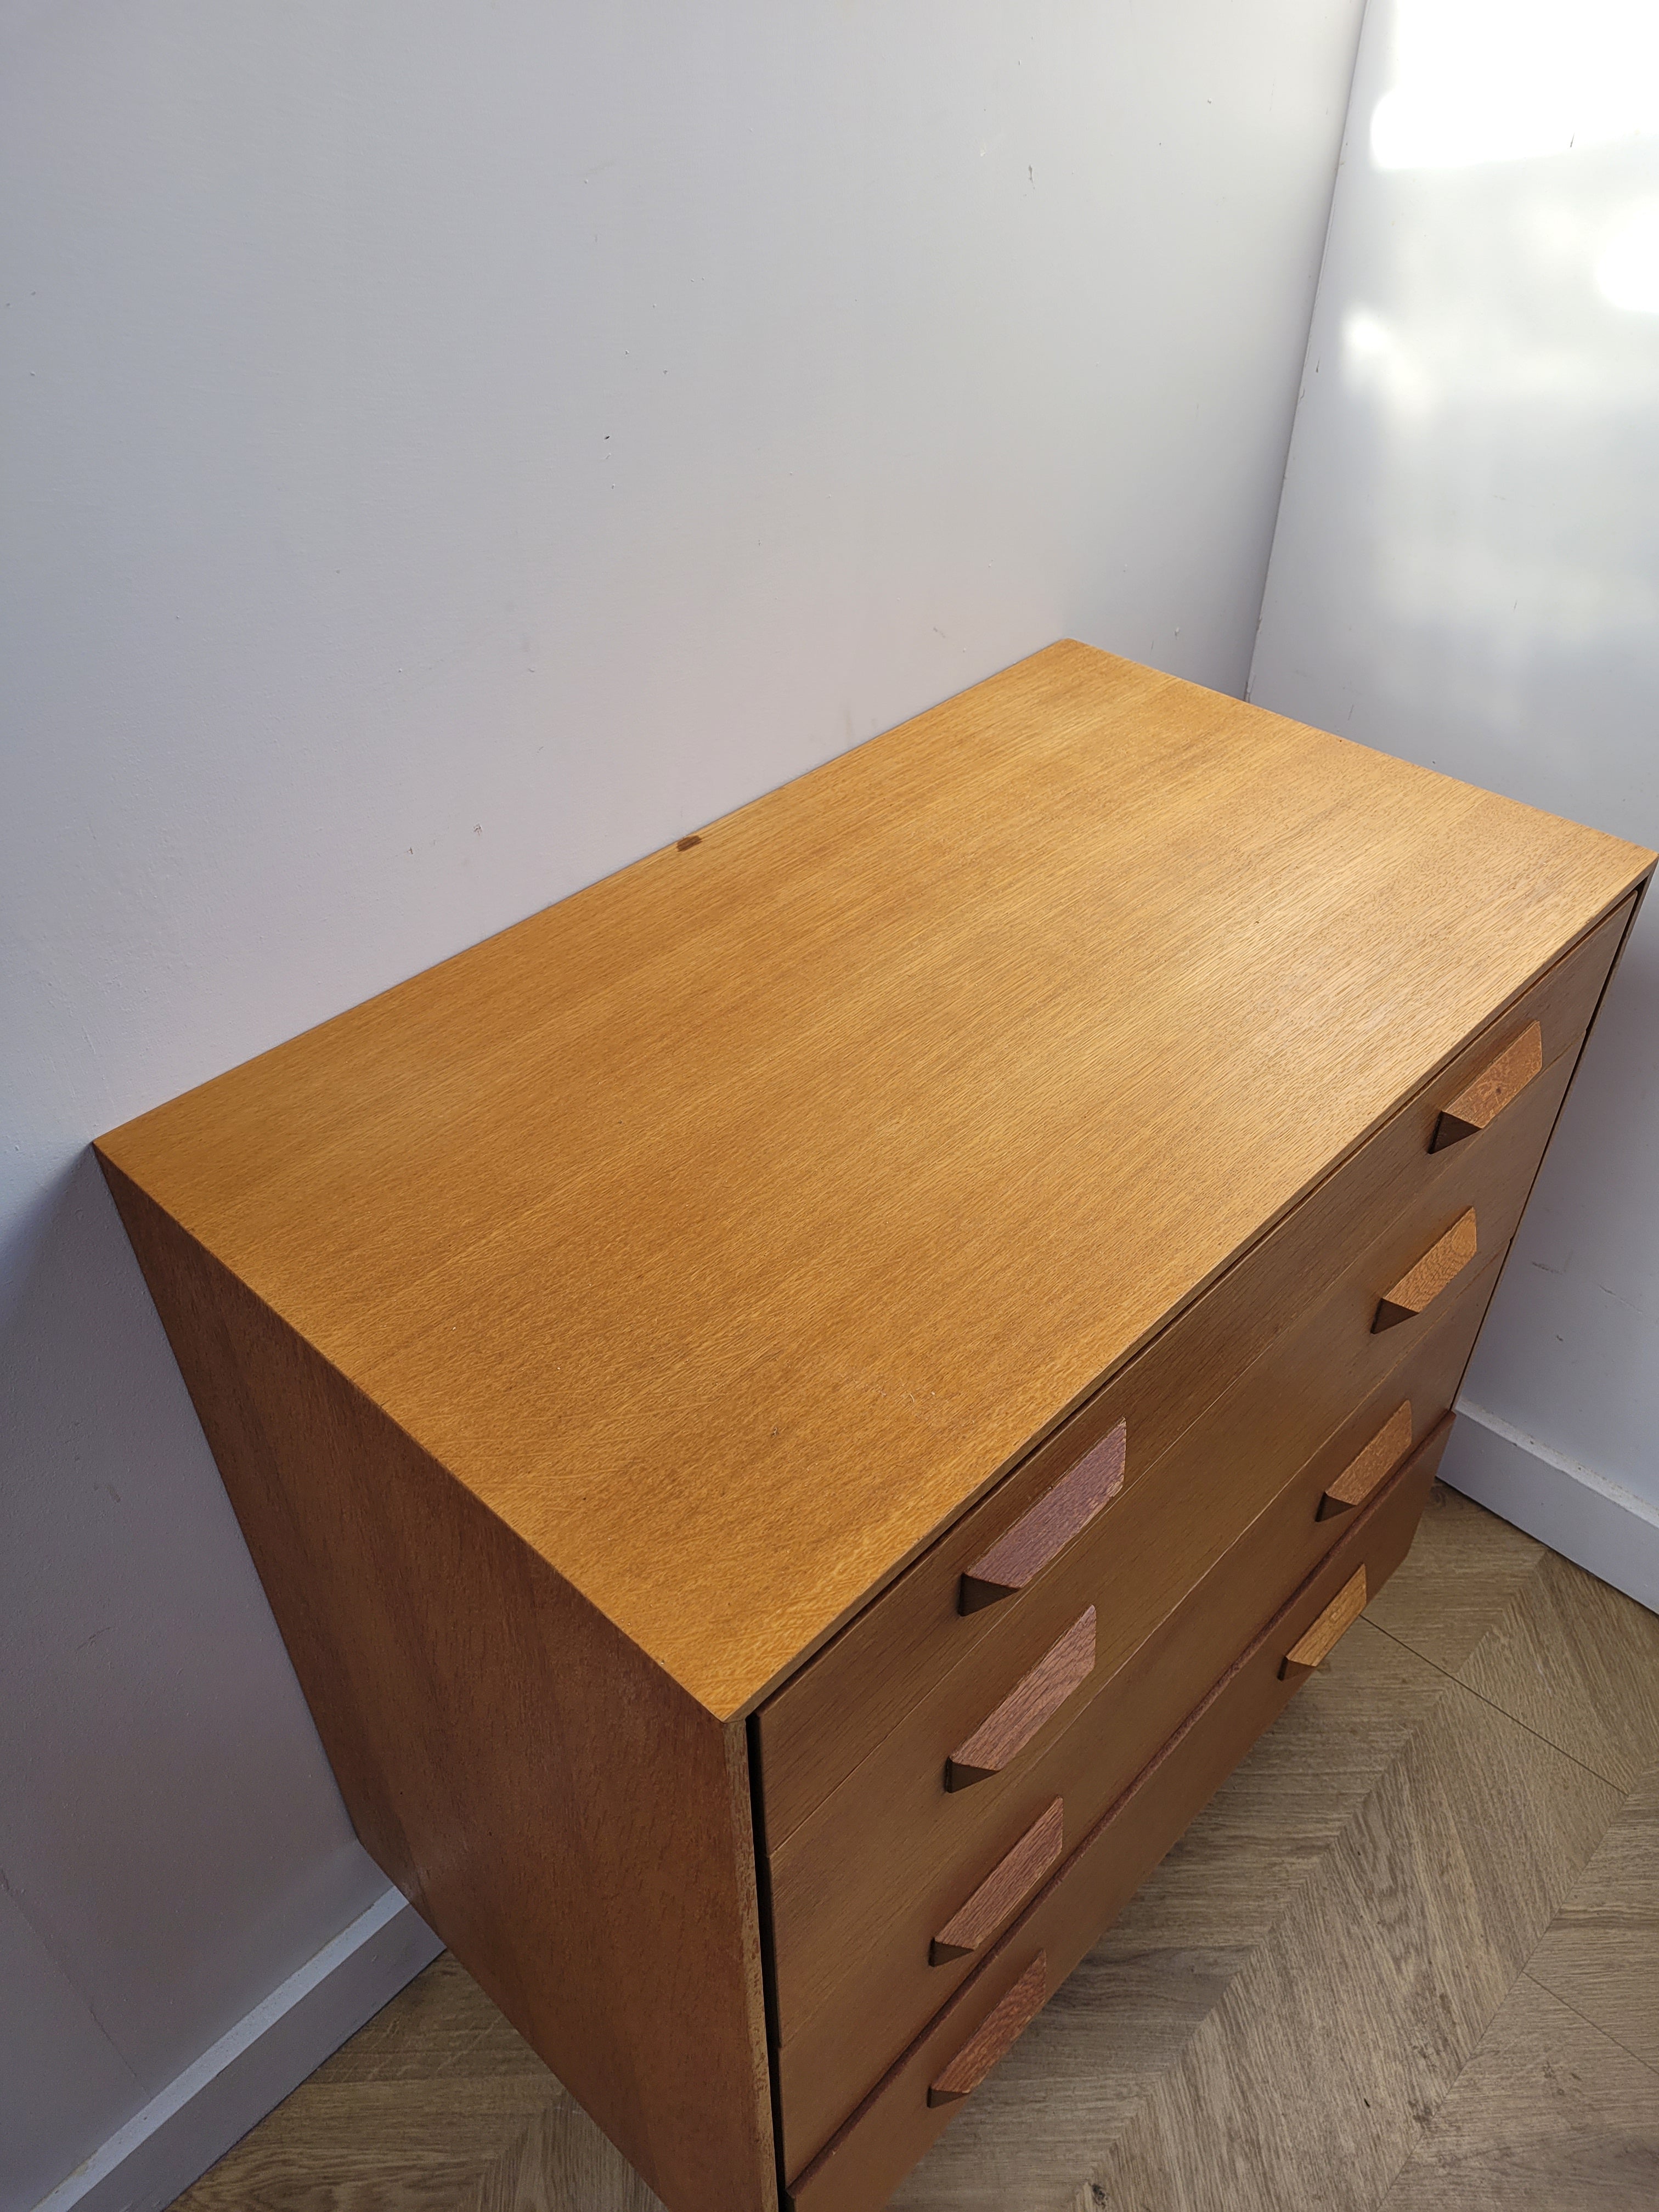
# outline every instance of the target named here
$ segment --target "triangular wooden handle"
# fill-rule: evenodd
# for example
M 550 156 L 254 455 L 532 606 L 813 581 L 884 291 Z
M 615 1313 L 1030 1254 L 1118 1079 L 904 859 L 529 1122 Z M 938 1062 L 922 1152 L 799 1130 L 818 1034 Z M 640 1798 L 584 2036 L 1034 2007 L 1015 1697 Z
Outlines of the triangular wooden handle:
M 977 2087 L 1001 2059 L 1042 2007 L 1047 1995 L 1046 1954 L 1041 1952 L 943 2073 L 928 2087 L 927 2101 L 930 2106 L 950 2103 L 966 2096 Z
M 932 1940 L 929 1964 L 937 1966 L 977 1951 L 1011 1917 L 1012 1912 L 1059 1863 L 1064 1850 L 1063 1800 L 1054 1799 Z
M 959 1607 L 965 1615 L 1012 1595 L 1030 1584 L 1121 1491 L 1127 1463 L 1127 1423 L 1119 1421 L 962 1576 Z
M 1097 1642 L 1097 1610 L 1091 1604 L 968 1739 L 951 1753 L 946 1764 L 945 1785 L 948 1790 L 959 1790 L 1005 1770 L 1090 1675 L 1095 1666 Z
M 1442 1109 L 1430 1148 L 1432 1152 L 1442 1150 L 1485 1129 L 1543 1069 L 1541 1029 L 1535 1020 L 1528 1024 L 1486 1070 L 1468 1085 Z
M 1286 1655 L 1279 1671 L 1281 1680 L 1293 1674 L 1304 1674 L 1320 1664 L 1363 1612 L 1367 1601 L 1366 1575 L 1363 1564 Z
M 1371 1333 L 1378 1333 L 1415 1317 L 1427 1308 L 1475 1256 L 1480 1241 L 1475 1212 L 1472 1208 L 1465 1212 L 1382 1297 L 1373 1319 Z
M 1323 1521 L 1362 1505 L 1411 1450 L 1413 1430 L 1412 1407 L 1408 1400 L 1397 1407 L 1377 1433 L 1332 1482 L 1323 1493 L 1316 1518 Z

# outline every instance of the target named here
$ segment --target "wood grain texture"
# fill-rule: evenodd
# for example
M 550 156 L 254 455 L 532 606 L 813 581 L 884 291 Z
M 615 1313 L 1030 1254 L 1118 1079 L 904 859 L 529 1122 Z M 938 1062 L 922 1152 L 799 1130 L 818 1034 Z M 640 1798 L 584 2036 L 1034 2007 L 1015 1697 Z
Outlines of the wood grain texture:
M 927 2093 L 943 2053 L 953 2051 L 994 2013 L 1040 1949 L 1054 1983 L 1070 1971 L 1249 1747 L 1294 1694 L 1297 1685 L 1279 1679 L 1282 1655 L 1364 1561 L 1380 1586 L 1406 1554 L 1438 1459 L 1437 1448 L 1419 1452 L 1349 1528 L 1328 1562 L 1261 1635 L 1074 1851 L 949 2005 L 877 2086 L 858 2112 L 788 2186 L 795 2212 L 857 2212 L 882 2203 L 947 2117 L 932 2108 Z
M 1514 1984 L 1584 1878 L 1590 1848 L 1620 1812 L 1620 1792 L 1553 1742 L 1571 1739 L 1589 1690 L 1601 1700 L 1610 1738 L 1636 1744 L 1650 1726 L 1648 1684 L 1637 1669 L 1605 1663 L 1644 1632 L 1642 1609 L 1609 1592 L 1605 1612 L 1588 1577 L 1557 1579 L 1565 1564 L 1454 1493 L 1438 1492 L 1401 1588 L 1398 1577 L 1286 1717 L 1300 1719 L 1322 1690 L 1340 1698 L 1342 1672 L 1379 1613 L 1425 1623 L 1447 1601 L 1450 1634 L 1445 1654 L 1481 1683 L 1479 1695 L 1437 1669 L 1439 1688 L 1335 1838 L 1335 1849 L 1301 1870 L 1288 1905 L 1175 2068 L 1155 2085 L 1107 2154 L 1085 2168 L 1104 2199 L 1179 2212 L 1316 2212 L 1376 2206 L 1386 2193 Z M 1305 1745 L 1288 1746 L 1284 1770 L 1310 1787 L 1317 1768 Z M 1554 1638 L 1516 1632 L 1516 1620 L 1565 1630 Z M 1534 1583 L 1547 1583 L 1540 1604 L 1528 1601 Z
M 1649 2089 L 1626 1999 L 1650 1990 L 1638 1951 L 1659 1864 L 1642 1782 L 1627 1799 L 1564 1755 L 1507 1769 L 1510 1750 L 1536 1740 L 1451 1680 L 1549 1555 L 1458 1493 L 1436 1487 L 1410 1556 L 1324 1667 L 1304 1686 L 898 2189 L 892 2212 L 1101 2212 L 1116 2172 L 1116 2144 L 1132 2136 L 1139 2163 L 1157 2165 L 1169 2082 L 1202 2034 L 1204 2079 L 1239 2077 L 1252 2107 L 1269 2099 L 1274 2126 L 1239 2135 L 1206 2124 L 1182 2178 L 1187 2208 L 1260 2206 L 1293 2160 L 1277 2129 L 1306 2148 L 1293 2162 L 1305 2205 L 1392 2212 L 1562 2212 L 1585 2198 L 1613 2212 L 1646 2212 L 1647 2197 L 1617 2194 L 1623 2138 L 1647 2124 Z M 652 2196 L 451 1957 L 429 1968 L 179 2201 L 181 2212 L 658 2212 Z M 1341 2126 L 1282 2094 L 1278 2075 L 1304 2024 L 1296 1978 L 1307 1941 L 1306 1901 L 1359 1835 L 1368 1838 L 1363 1910 L 1373 1916 L 1426 1882 L 1459 1986 L 1490 1991 L 1527 1943 L 1528 1896 L 1542 1865 L 1553 1916 L 1462 2066 L 1401 2073 L 1436 2001 L 1422 1975 L 1377 1976 L 1363 1946 L 1319 1958 L 1320 2029 L 1360 2067 L 1336 2082 Z M 1534 1836 L 1601 1835 L 1576 1878 L 1574 1852 L 1510 1853 L 1502 1810 L 1524 1795 Z M 1583 1976 L 1552 2011 L 1538 1979 L 1562 1933 L 1601 1948 L 1568 1960 Z M 1367 2126 L 1380 2105 L 1406 2161 L 1355 2156 L 1346 2116 Z M 1372 1624 L 1384 1614 L 1437 1651 L 1435 1665 Z M 1516 1674 L 1541 1661 L 1547 1690 L 1558 1680 L 1548 1647 L 1515 1656 Z M 1257 1957 L 1249 2006 L 1219 2008 Z M 1531 1996 L 1525 2040 L 1512 2033 L 1515 1999 Z M 1569 1657 L 1565 1728 L 1583 1692 Z M 1641 1684 L 1610 1679 L 1607 1696 L 1640 1698 Z M 1616 1946 L 1631 1948 L 1631 1977 L 1614 1978 Z M 1616 2025 L 1595 2017 L 1602 1998 L 1620 2009 Z M 1154 2172 L 1151 2202 L 1167 2203 L 1167 2184 Z M 1472 1768 L 1496 1778 L 1471 1793 Z
M 1103 1686 L 1133 1657 L 1249 1529 L 1257 1531 L 1225 1596 L 1206 1593 L 1207 1626 L 1182 1657 L 1167 1690 L 1155 1691 L 1149 1718 L 1173 1726 L 1185 1704 L 1169 1709 L 1166 1696 L 1197 1696 L 1188 1665 L 1226 1664 L 1259 1620 L 1263 1606 L 1297 1582 L 1337 1533 L 1315 1526 L 1321 1492 L 1373 1434 L 1386 1409 L 1372 1398 L 1397 1373 L 1389 1407 L 1415 1395 L 1430 1426 L 1450 1401 L 1492 1285 L 1498 1254 L 1451 1305 L 1380 1339 L 1368 1332 L 1376 1279 L 1387 1280 L 1401 1248 L 1420 1249 L 1420 1225 L 1409 1212 L 1373 1255 L 1188 1430 L 1150 1480 L 1137 1481 L 1039 1585 L 1000 1609 L 994 1633 L 981 1638 L 824 1802 L 769 1848 L 784 2039 L 794 2032 L 796 1946 L 802 1928 L 835 1897 L 850 1913 L 809 1978 L 817 1986 L 830 1963 L 866 1953 L 880 1923 L 857 1918 L 869 1901 L 853 1870 L 874 1859 L 907 1891 L 925 1869 L 969 1846 L 965 1815 L 937 1789 L 939 1763 L 979 1723 L 998 1688 L 1035 1667 L 1064 1625 L 1092 1602 L 1097 1608 L 1097 1679 Z M 1494 1200 L 1483 1212 L 1488 1224 L 1512 1223 L 1559 1091 L 1545 1085 L 1504 1128 L 1501 1145 L 1468 1166 Z M 1217 1650 L 1211 1637 L 1237 1635 L 1237 1643 Z M 771 1844 L 771 1776 L 764 1775 Z M 933 1823 L 950 1821 L 951 1842 Z
M 1475 1255 L 1480 1245 L 1480 1231 L 1474 1209 L 1462 1214 L 1381 1298 L 1371 1326 L 1376 1334 L 1419 1316 L 1444 1292 Z
M 1064 1852 L 1064 1801 L 1054 1798 L 934 1936 L 929 1948 L 929 1963 L 935 1966 L 970 1955 L 982 1948 L 1040 1882 L 1054 1869 Z
M 1541 1148 L 1554 1116 L 1540 1093 L 1559 1097 L 1630 917 L 1628 903 L 1555 965 L 1497 1027 L 1500 1036 L 1520 1017 L 1540 1021 L 1550 1059 L 1547 1076 L 1486 1133 L 1441 1159 L 1428 1153 L 1442 1099 L 1492 1057 L 1492 1038 L 1477 1039 L 1274 1231 L 1033 1452 L 994 1493 L 966 1516 L 761 1710 L 759 1729 L 770 1840 L 778 1844 L 978 1638 L 1002 1632 L 1003 1605 L 964 1617 L 959 1610 L 959 1577 L 979 1555 L 1121 1419 L 1134 1435 L 1123 1492 L 1103 1518 L 1119 1529 L 1141 1486 L 1194 1418 L 1243 1371 L 1330 1286 L 1364 1266 L 1369 1284 L 1358 1333 L 1369 1331 L 1377 1296 L 1476 1191 L 1510 1193 L 1510 1224 L 1526 1185 L 1522 1158 Z M 1480 1218 L 1494 1250 L 1505 1240 L 1487 1200 Z M 1076 1562 L 1069 1554 L 1048 1580 L 1064 1582 Z
M 1436 1486 L 1413 1548 L 1409 1574 L 1398 1577 L 1368 1605 L 1368 1618 L 1404 1647 L 1419 1654 L 1444 1674 L 1455 1675 L 1487 1635 L 1504 1623 L 1510 1606 L 1547 1556 L 1546 1547 L 1455 1490 Z
M 1456 2079 L 1609 1814 L 1607 1786 L 1583 1780 L 1560 1754 L 1464 1692 L 1443 1697 L 1182 2056 L 1091 2172 L 1108 2203 L 1129 2203 L 1149 2212 L 1357 2212 L 1376 2204 L 1416 2142 L 1419 2117 L 1436 2109 Z
M 1119 1493 L 1126 1476 L 1127 1423 L 1121 1420 L 962 1576 L 959 1608 L 965 1615 L 1017 1594 L 1048 1567 Z
M 1420 2122 L 1442 2103 L 1618 1808 L 1620 1793 L 1486 1698 L 1442 1676 L 1442 1689 L 1402 1747 L 1192 2044 L 1093 2172 L 1109 2203 L 1121 2197 L 1155 2212 L 1320 2212 L 1376 2204 L 1415 2143 Z M 1510 1642 L 1486 1670 L 1493 1688 L 1508 1700 L 1538 1672 L 1533 1654 Z M 1477 1654 L 1510 1613 L 1500 1587 Z
M 972 1734 L 950 1753 L 945 1763 L 945 1789 L 957 1792 L 1005 1772 L 1088 1680 L 1096 1663 L 1096 1612 L 1091 1605 L 1017 1684 Z
M 1029 1768 L 957 1796 L 940 1790 L 928 1745 L 951 1741 L 952 1696 L 967 1698 L 972 1685 L 945 1688 L 882 1747 L 872 1787 L 847 1787 L 774 1856 L 771 1869 L 778 2078 L 787 2132 L 797 2145 L 823 2142 L 864 2092 L 871 2059 L 890 2063 L 965 1970 L 960 1965 L 924 1966 L 931 1936 L 962 1895 L 964 1872 L 993 1865 L 1045 1802 L 1062 1795 L 1072 1833 L 1097 1820 L 1259 1629 L 1264 1613 L 1302 1581 L 1349 1523 L 1316 1524 L 1316 1506 L 1331 1470 L 1352 1456 L 1354 1437 L 1376 1427 L 1376 1413 L 1364 1407 L 1258 1515 L 1243 1540 L 1121 1665 L 1098 1671 L 1097 1692 Z M 1483 1277 L 1407 1368 L 1425 1439 L 1454 1396 L 1491 1284 Z
M 1073 643 L 1061 644 L 604 882 L 107 1136 L 100 1150 L 388 1419 L 715 1718 L 740 1715 L 1391 1113 L 1647 872 L 1651 854 Z
M 774 2203 L 773 2096 L 815 2209 L 859 2201 L 1028 2017 L 1032 1978 L 1064 1971 L 1295 1685 L 1283 1656 L 1404 1550 L 1444 1425 L 1350 1522 L 1322 1525 L 1321 1502 L 1401 1396 L 1432 1421 L 1480 1316 L 1650 854 L 1066 645 L 104 1140 L 103 1158 L 361 1834 L 676 2212 Z M 902 1769 L 854 1852 L 823 1866 L 825 1842 L 918 1742 L 927 1805 Z M 954 1957 L 936 1941 L 969 1891 L 1013 1923 Z M 1044 1881 L 1030 1838 L 1059 1798 L 1085 1840 Z M 541 2110 L 497 2192 L 518 2191 L 568 2136 Z M 1383 1296 L 1391 1340 L 1361 1345 L 1350 1321 Z M 799 1720 L 827 1687 L 840 1713 L 801 1753 Z M 953 1644 L 933 1620 L 936 1581 L 956 1614 Z M 1267 1645 L 1251 1632 L 1293 1586 Z
M 1522 1963 L 1528 1974 L 1581 1896 L 1634 1923 L 1644 1912 L 1639 1846 L 1607 1847 L 1624 1821 L 1617 1791 L 1370 1624 L 1384 1610 L 1409 1628 L 1447 1620 L 1445 1657 L 1459 1667 L 1506 1620 L 1528 1577 L 1553 1566 L 1551 1554 L 1451 1490 L 1436 1489 L 1411 1557 L 1045 2010 L 1006 2064 L 899 2188 L 893 2212 L 1050 2212 L 1054 2205 L 1149 2205 L 1158 2212 L 1372 2212 L 1418 2143 L 1433 2113 L 1459 2103 L 1458 2137 L 1496 2150 L 1515 2124 L 1485 2076 L 1471 2082 L 1491 2015 Z M 1592 2105 L 1569 2108 L 1547 2096 L 1529 2122 L 1534 2151 L 1559 2193 L 1540 2205 L 1576 2205 L 1562 2185 L 1576 2146 L 1591 2168 L 1618 2162 Z M 1535 1654 L 1506 1637 L 1510 1661 L 1483 1676 L 1508 1702 L 1537 1681 Z M 1631 1674 L 1605 1683 L 1626 1740 L 1644 1725 L 1644 1686 Z M 1361 1922 L 1397 1928 L 1398 1968 L 1382 1972 L 1370 1945 L 1353 1942 L 1356 1897 Z M 1363 1838 L 1358 1879 L 1331 1879 Z M 1216 2081 L 1237 2085 L 1212 2112 L 1202 2100 Z M 1572 1626 L 1579 1583 L 1554 1595 Z M 1547 1679 L 1559 1689 L 1571 1715 L 1583 1688 Z M 1607 1833 L 1586 1866 L 1586 1842 Z
M 1527 1964 L 1530 1978 L 1659 2075 L 1659 1766 L 1657 1763 L 1632 1790 Z
M 1328 1487 L 1320 1503 L 1320 1518 L 1332 1518 L 1364 1503 L 1411 1448 L 1413 1431 L 1412 1407 L 1407 1401 L 1395 1407 L 1384 1425 Z
M 1620 1790 L 1628 1790 L 1659 1761 L 1659 1619 L 1565 1559 L 1547 1553 L 1499 1619 L 1457 1670 L 1457 1679 Z
M 1480 1075 L 1447 1103 L 1437 1124 L 1432 1149 L 1442 1150 L 1483 1130 L 1542 1069 L 1545 1063 L 1541 1031 L 1537 1023 L 1529 1023 Z
M 1330 1656 L 1335 1646 L 1364 1611 L 1368 1595 L 1364 1564 L 1286 1654 L 1281 1664 L 1281 1676 L 1287 1680 L 1312 1671 Z
M 1100 1974 L 1109 1977 L 1135 1960 L 1148 1980 L 1148 2002 L 1158 1978 L 1150 1970 L 1167 1948 L 1182 1957 L 1243 1961 L 1280 1923 L 1301 1885 L 1340 1839 L 1430 1711 L 1448 1692 L 1440 1673 L 1372 1626 L 1368 1616 L 1340 1644 L 1322 1669 L 1307 1679 L 1278 1721 L 1128 1908 L 1103 1948 Z M 1402 1572 L 1414 1571 L 1419 1538 Z
M 1455 2085 L 1425 2126 L 1401 2171 L 1382 2200 L 1382 2212 L 1650 2212 L 1659 2198 L 1659 2075 L 1523 1974 L 1513 1986 Z
M 1200 1585 L 1185 1620 L 1172 1621 L 1073 1723 L 1025 1782 L 1028 1791 L 1064 1790 L 1073 1834 L 1109 1818 L 1111 1807 L 1160 1756 L 1193 1707 L 1202 1705 L 1261 1626 L 1264 1607 L 1301 1579 L 1294 1568 L 1276 1582 L 1259 1552 L 1242 1571 L 1235 1562 Z M 895 2060 L 937 2003 L 939 1984 L 962 1977 L 949 1967 L 924 1974 L 917 1966 L 925 1934 L 909 1903 L 886 1903 L 887 1928 L 860 1955 L 860 1963 L 794 2032 L 784 2010 L 785 2039 L 775 2057 L 787 2167 L 792 2171 L 829 2138 L 867 2087 L 873 2060 Z M 872 1899 L 886 1896 L 885 1857 L 873 1856 L 866 1869 L 866 1894 L 846 1900 L 869 1913 Z M 1443 1439 L 1415 1458 L 1413 1494 L 1421 1498 Z M 1267 1692 L 1255 1727 L 1263 1725 L 1296 1685 Z M 1241 1721 L 1229 1724 L 1233 1759 L 1251 1737 Z M 779 1977 L 780 2000 L 799 1996 L 799 1964 L 793 1978 Z M 1269 1677 L 1278 1684 L 1285 1645 L 1272 1653 Z M 1358 1555 L 1345 1533 L 1340 1554 L 1352 1566 Z M 842 1905 L 830 1925 L 860 1924 Z M 1342 1579 L 1326 1577 L 1325 1598 L 1334 1596 Z M 1321 1608 L 1306 1607 L 1304 1625 Z
M 516 2166 L 519 2147 L 550 2112 L 591 2128 L 572 2099 L 453 1956 L 446 1952 L 177 2200 L 176 2212 L 456 2212 L 507 2158 Z M 604 2212 L 641 2212 L 633 2203 L 615 2203 Z M 514 2212 L 532 2212 L 532 2199 Z
M 744 1732 L 719 1723 L 133 1187 L 111 1166 L 110 1181 L 361 1840 L 674 2212 L 769 2212 L 776 2201 Z
M 1048 1993 L 1046 1958 L 1041 1951 L 957 2054 L 927 2087 L 927 2101 L 932 2106 L 951 2105 L 977 2089 L 1007 2053 L 1040 2008 Z

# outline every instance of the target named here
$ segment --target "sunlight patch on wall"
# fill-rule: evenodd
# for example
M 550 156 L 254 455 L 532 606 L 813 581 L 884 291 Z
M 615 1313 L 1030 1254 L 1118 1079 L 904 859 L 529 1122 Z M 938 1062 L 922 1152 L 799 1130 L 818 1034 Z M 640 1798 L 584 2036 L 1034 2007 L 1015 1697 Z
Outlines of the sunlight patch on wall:
M 1617 308 L 1659 315 L 1659 200 L 1650 200 L 1633 210 L 1613 237 L 1596 264 L 1595 278 L 1602 295 Z
M 1651 0 L 1583 0 L 1569 9 L 1554 0 L 1401 0 L 1396 16 L 1395 81 L 1373 110 L 1369 138 L 1373 161 L 1382 169 L 1445 168 L 1534 158 L 1659 132 L 1659 7 Z

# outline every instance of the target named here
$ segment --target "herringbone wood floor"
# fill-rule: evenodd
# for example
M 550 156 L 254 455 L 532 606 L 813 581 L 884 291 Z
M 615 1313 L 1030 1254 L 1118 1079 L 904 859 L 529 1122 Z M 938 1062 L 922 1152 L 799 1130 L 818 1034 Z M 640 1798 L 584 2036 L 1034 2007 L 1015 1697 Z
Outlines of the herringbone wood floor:
M 1411 1558 L 900 2191 L 902 2212 L 1644 2212 L 1659 2206 L 1659 1620 L 1453 1492 L 1437 1490 Z M 657 2203 L 448 1956 L 430 1968 L 178 2202 L 177 2212 L 654 2212 Z

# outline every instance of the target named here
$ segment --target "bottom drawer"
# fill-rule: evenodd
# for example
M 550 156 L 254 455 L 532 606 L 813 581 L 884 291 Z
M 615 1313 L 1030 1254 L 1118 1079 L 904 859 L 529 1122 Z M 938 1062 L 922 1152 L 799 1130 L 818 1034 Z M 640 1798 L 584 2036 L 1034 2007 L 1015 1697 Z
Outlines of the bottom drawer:
M 955 2106 L 991 2069 L 1042 2001 L 1069 1973 L 1306 1677 L 1288 1656 L 1308 1637 L 1343 1625 L 1337 1601 L 1353 1595 L 1353 1577 L 1363 1567 L 1368 1595 L 1380 1587 L 1407 1553 L 1452 1424 L 1449 1414 L 1140 1775 L 1094 1826 L 992 1953 L 789 2188 L 794 2212 L 869 2212 L 882 2204 L 948 2120 Z

